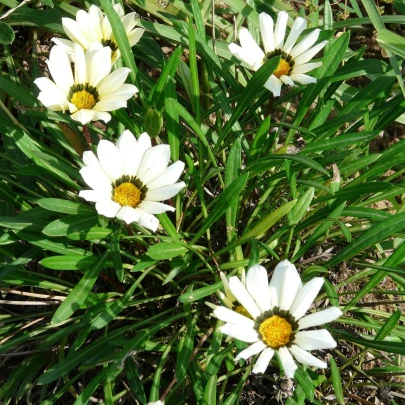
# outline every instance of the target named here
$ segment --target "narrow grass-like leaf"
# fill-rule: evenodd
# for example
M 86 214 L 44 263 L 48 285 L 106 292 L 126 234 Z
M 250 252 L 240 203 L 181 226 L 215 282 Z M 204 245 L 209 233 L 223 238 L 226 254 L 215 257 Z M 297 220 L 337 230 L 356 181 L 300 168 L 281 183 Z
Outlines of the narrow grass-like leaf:
M 364 232 L 359 236 L 350 244 L 345 247 L 327 263 L 329 267 L 331 267 L 345 260 L 349 259 L 355 255 L 365 250 L 369 247 L 389 237 L 394 233 L 399 231 L 405 228 L 405 213 L 400 213 L 375 224 L 369 229 Z
M 96 265 L 88 270 L 82 278 L 77 284 L 71 292 L 61 304 L 56 311 L 52 318 L 52 323 L 55 324 L 59 323 L 69 318 L 80 306 L 84 302 L 91 290 L 96 281 L 99 274 L 103 268 L 104 263 L 109 253 L 107 250 L 103 255 L 98 261 Z
M 54 221 L 50 223 L 44 228 L 42 232 L 46 235 L 55 237 L 56 236 L 65 236 L 72 233 L 84 233 L 92 227 L 96 225 L 98 221 L 97 216 L 67 216 L 63 218 Z
M 249 81 L 248 84 L 239 97 L 237 106 L 233 113 L 231 118 L 225 125 L 223 129 L 220 137 L 217 144 L 216 151 L 219 148 L 223 140 L 231 129 L 234 124 L 239 118 L 249 105 L 257 96 L 262 90 L 263 92 L 264 85 L 273 72 L 277 67 L 279 63 L 280 57 L 274 57 L 268 61 L 255 73 Z
M 191 243 L 194 244 L 211 226 L 214 223 L 221 217 L 232 204 L 235 200 L 238 200 L 240 193 L 244 190 L 247 179 L 248 179 L 249 173 L 245 173 L 238 178 L 230 184 L 227 188 L 223 190 L 221 194 L 216 198 L 214 206 L 197 233 L 194 237 Z
M 157 244 L 153 245 L 148 248 L 147 254 L 151 259 L 156 260 L 165 260 L 173 258 L 182 255 L 188 251 L 187 247 L 177 244 L 174 242 L 162 242 Z
M 52 198 L 45 198 L 37 200 L 37 204 L 42 207 L 46 209 L 51 211 L 63 213 L 71 215 L 81 215 L 83 216 L 96 214 L 96 209 L 87 205 L 67 200 Z
M 391 331 L 396 327 L 401 317 L 401 311 L 397 310 L 390 316 L 388 320 L 386 320 L 377 334 L 375 338 L 375 340 L 384 340 L 384 338 L 388 336 Z
M 204 390 L 203 402 L 201 403 L 204 405 L 211 405 L 216 403 L 217 394 L 216 396 L 217 384 L 218 378 L 216 374 L 210 376 Z
M 215 284 L 195 290 L 181 295 L 178 299 L 178 301 L 182 303 L 186 303 L 190 302 L 197 301 L 207 296 L 212 294 L 222 287 L 222 282 L 217 282 Z
M 334 390 L 336 398 L 336 400 L 339 404 L 340 405 L 344 405 L 345 403 L 343 393 L 342 383 L 340 375 L 340 370 L 339 370 L 335 361 L 333 357 L 330 357 L 330 361 L 331 373 L 332 383 Z
M 300 367 L 295 371 L 294 378 L 296 378 L 298 383 L 301 387 L 305 393 L 306 397 L 311 402 L 314 398 L 314 386 L 313 382 L 311 378 L 308 374 L 303 368 Z
M 194 345 L 195 326 L 196 324 L 197 318 L 195 315 L 189 323 L 188 322 L 187 332 L 181 340 L 181 344 L 179 345 L 180 349 L 177 356 L 176 365 L 176 376 L 179 380 L 185 376 L 187 371 Z
M 136 398 L 144 405 L 147 403 L 146 395 L 136 366 L 132 358 L 127 358 L 125 361 L 125 370 L 128 382 Z

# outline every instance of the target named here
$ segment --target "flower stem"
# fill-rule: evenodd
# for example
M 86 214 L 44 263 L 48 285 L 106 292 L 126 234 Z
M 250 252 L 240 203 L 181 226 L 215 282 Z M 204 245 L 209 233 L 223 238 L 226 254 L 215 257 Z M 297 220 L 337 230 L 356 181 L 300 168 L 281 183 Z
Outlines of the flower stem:
M 273 93 L 270 93 L 269 100 L 267 107 L 267 108 L 264 114 L 264 118 L 266 118 L 271 114 L 273 105 L 274 99 Z
M 87 127 L 87 125 L 83 125 L 83 134 L 87 144 L 89 145 L 90 149 L 91 149 L 92 142 L 89 131 Z

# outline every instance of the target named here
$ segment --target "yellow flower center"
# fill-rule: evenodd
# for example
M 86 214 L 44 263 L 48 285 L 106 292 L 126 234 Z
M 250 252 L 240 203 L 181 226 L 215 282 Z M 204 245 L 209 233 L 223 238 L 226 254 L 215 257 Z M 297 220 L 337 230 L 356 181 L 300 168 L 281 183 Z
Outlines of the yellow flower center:
M 235 307 L 235 312 L 236 312 L 248 318 L 252 319 L 251 315 L 250 314 L 242 305 L 239 305 Z
M 80 90 L 82 91 L 76 91 L 72 96 L 70 101 L 73 104 L 79 109 L 77 110 L 86 109 L 92 109 L 96 103 L 96 100 L 93 94 L 85 90 Z
M 129 182 L 124 182 L 115 188 L 113 196 L 113 200 L 122 206 L 129 206 L 134 208 L 140 203 L 141 199 L 141 191 L 133 184 Z
M 288 75 L 289 72 L 291 68 L 290 64 L 285 60 L 281 58 L 279 63 L 276 69 L 272 74 L 278 78 L 279 78 L 284 75 Z
M 293 331 L 292 326 L 286 319 L 277 315 L 274 315 L 269 318 L 265 319 L 259 326 L 259 331 L 261 335 L 264 342 L 269 346 L 274 349 L 284 346 L 289 343 L 292 332 Z

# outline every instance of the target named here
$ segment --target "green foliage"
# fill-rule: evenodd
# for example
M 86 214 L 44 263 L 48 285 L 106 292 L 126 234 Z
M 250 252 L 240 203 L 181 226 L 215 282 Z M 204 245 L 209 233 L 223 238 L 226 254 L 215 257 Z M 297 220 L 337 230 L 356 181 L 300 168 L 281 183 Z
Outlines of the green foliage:
M 388 378 L 403 373 L 405 319 L 400 310 L 404 296 L 405 216 L 404 184 L 405 140 L 386 140 L 401 131 L 405 122 L 404 88 L 400 70 L 404 55 L 404 41 L 396 24 L 405 25 L 403 2 L 393 2 L 397 14 L 379 14 L 374 1 L 304 2 L 297 11 L 285 1 L 227 0 L 227 8 L 213 7 L 211 0 L 186 1 L 131 0 L 123 5 L 140 13 L 138 26 L 146 30 L 140 41 L 131 49 L 124 26 L 109 0 L 82 2 L 61 1 L 21 2 L 2 0 L 0 38 L 2 73 L 0 80 L 0 256 L 0 284 L 2 307 L 0 314 L 0 349 L 4 371 L 0 377 L 0 401 L 5 404 L 87 404 L 95 398 L 106 404 L 157 401 L 165 393 L 165 405 L 187 404 L 226 405 L 249 403 L 246 394 L 261 389 L 267 399 L 278 398 L 286 404 L 325 403 L 332 392 L 341 405 L 355 385 L 357 390 L 372 382 L 383 388 Z M 74 18 L 77 11 L 93 4 L 101 5 L 110 21 L 122 57 L 115 65 L 130 68 L 129 81 L 140 89 L 126 107 L 113 112 L 109 124 L 90 123 L 87 127 L 94 152 L 100 138 L 115 141 L 126 128 L 138 136 L 147 130 L 157 144 L 170 144 L 171 161 L 181 160 L 187 164 L 181 176 L 187 187 L 168 202 L 177 212 L 157 215 L 161 225 L 157 232 L 99 215 L 94 206 L 77 195 L 85 187 L 80 172 L 83 151 L 88 147 L 82 126 L 66 112 L 46 110 L 37 99 L 38 89 L 32 81 L 46 75 L 46 61 L 52 36 L 65 37 L 61 22 L 63 17 Z M 297 266 L 305 283 L 315 277 L 325 277 L 324 292 L 316 301 L 317 309 L 330 304 L 341 307 L 345 315 L 328 328 L 338 342 L 351 342 L 352 358 L 339 346 L 329 353 L 328 368 L 322 372 L 306 366 L 298 368 L 294 392 L 284 394 L 276 361 L 272 361 L 261 379 L 251 373 L 254 361 L 234 363 L 234 354 L 244 345 L 226 340 L 205 302 L 220 304 L 217 292 L 223 288 L 218 272 L 240 276 L 251 264 L 260 263 L 271 273 L 278 261 L 287 258 Z M 324 25 L 319 40 L 330 41 L 318 56 L 323 64 L 312 73 L 318 82 L 292 88 L 284 84 L 281 97 L 273 98 L 263 85 L 279 65 L 280 57 L 271 58 L 254 73 L 238 61 L 227 47 L 234 39 L 234 27 L 247 26 L 259 40 L 259 12 L 266 11 L 274 17 L 281 10 L 307 18 L 310 29 Z M 365 36 L 375 26 L 378 45 L 389 51 L 388 60 L 364 56 L 365 48 L 354 47 L 353 36 L 361 29 Z M 378 368 L 368 368 L 366 355 L 378 360 Z M 338 9 L 350 15 L 338 21 Z

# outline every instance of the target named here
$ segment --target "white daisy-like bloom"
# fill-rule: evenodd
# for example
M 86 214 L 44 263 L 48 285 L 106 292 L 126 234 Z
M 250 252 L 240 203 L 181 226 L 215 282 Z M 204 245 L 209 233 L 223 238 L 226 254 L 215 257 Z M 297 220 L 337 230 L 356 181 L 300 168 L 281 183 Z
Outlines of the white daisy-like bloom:
M 81 46 L 74 44 L 74 70 L 72 71 L 71 58 L 63 47 L 55 46 L 51 49 L 49 59 L 47 63 L 53 81 L 45 77 L 36 79 L 35 83 L 41 91 L 38 98 L 44 106 L 55 111 L 70 111 L 72 119 L 78 121 L 83 125 L 91 121 L 101 120 L 107 122 L 112 118 L 108 112 L 127 106 L 127 102 L 138 90 L 134 85 L 124 83 L 131 69 L 123 67 L 111 72 L 112 65 L 110 48 L 106 47 L 85 53 Z
M 62 26 L 66 34 L 70 39 L 55 38 L 51 39 L 57 44 L 65 47 L 71 52 L 73 52 L 73 44 L 78 43 L 86 50 L 91 49 L 95 44 L 99 44 L 104 47 L 110 47 L 112 52 L 112 62 L 114 63 L 120 56 L 120 52 L 109 21 L 102 11 L 96 5 L 92 5 L 87 12 L 83 10 L 79 10 L 76 15 L 76 20 L 69 18 L 62 18 Z M 116 4 L 114 8 L 120 18 L 126 32 L 130 46 L 134 46 L 140 39 L 144 33 L 144 29 L 139 28 L 135 28 L 137 23 L 135 11 L 125 15 L 123 8 L 120 4 Z
M 282 84 L 286 84 L 290 86 L 295 86 L 295 83 L 306 84 L 315 83 L 317 79 L 304 74 L 322 65 L 322 62 L 308 62 L 326 45 L 327 41 L 324 41 L 314 46 L 319 36 L 320 30 L 315 29 L 297 44 L 297 40 L 308 24 L 305 19 L 298 17 L 295 21 L 287 38 L 285 41 L 288 14 L 285 10 L 278 13 L 275 26 L 272 18 L 267 13 L 261 13 L 259 17 L 260 28 L 264 51 L 259 46 L 246 28 L 241 28 L 239 32 L 239 39 L 241 46 L 237 45 L 233 43 L 229 44 L 229 48 L 233 55 L 241 61 L 247 64 L 251 70 L 257 71 L 268 59 L 277 56 L 281 56 L 279 64 L 264 86 L 276 96 L 280 96 Z
M 157 230 L 160 221 L 153 215 L 169 211 L 175 211 L 175 208 L 158 201 L 166 200 L 176 195 L 185 186 L 184 182 L 177 182 L 184 168 L 184 162 L 178 161 L 168 166 L 170 158 L 170 146 L 163 144 L 152 147 L 151 139 L 147 133 L 142 133 L 137 140 L 130 131 L 125 130 L 115 144 L 107 140 L 100 140 L 97 149 L 97 156 L 91 151 L 84 152 L 83 157 L 84 167 L 79 171 L 85 182 L 92 190 L 81 190 L 79 196 L 91 202 L 96 202 L 95 206 L 98 213 L 110 218 L 116 217 L 128 224 L 136 221 L 140 225 L 153 231 Z
M 336 342 L 326 329 L 310 330 L 302 330 L 308 328 L 312 328 L 333 321 L 343 314 L 339 308 L 333 307 L 304 316 L 314 300 L 323 284 L 324 278 L 317 277 L 303 285 L 296 269 L 287 259 L 277 265 L 269 284 L 266 268 L 256 264 L 248 270 L 245 287 L 238 277 L 230 277 L 229 286 L 231 292 L 236 299 L 246 310 L 246 316 L 223 306 L 217 306 L 209 305 L 214 308 L 212 315 L 226 323 L 219 329 L 225 334 L 239 340 L 252 344 L 235 357 L 235 361 L 248 358 L 260 353 L 253 369 L 253 373 L 264 373 L 276 351 L 288 378 L 293 378 L 297 368 L 296 361 L 303 364 L 325 369 L 328 365 L 308 352 L 314 350 L 330 349 L 336 347 Z

